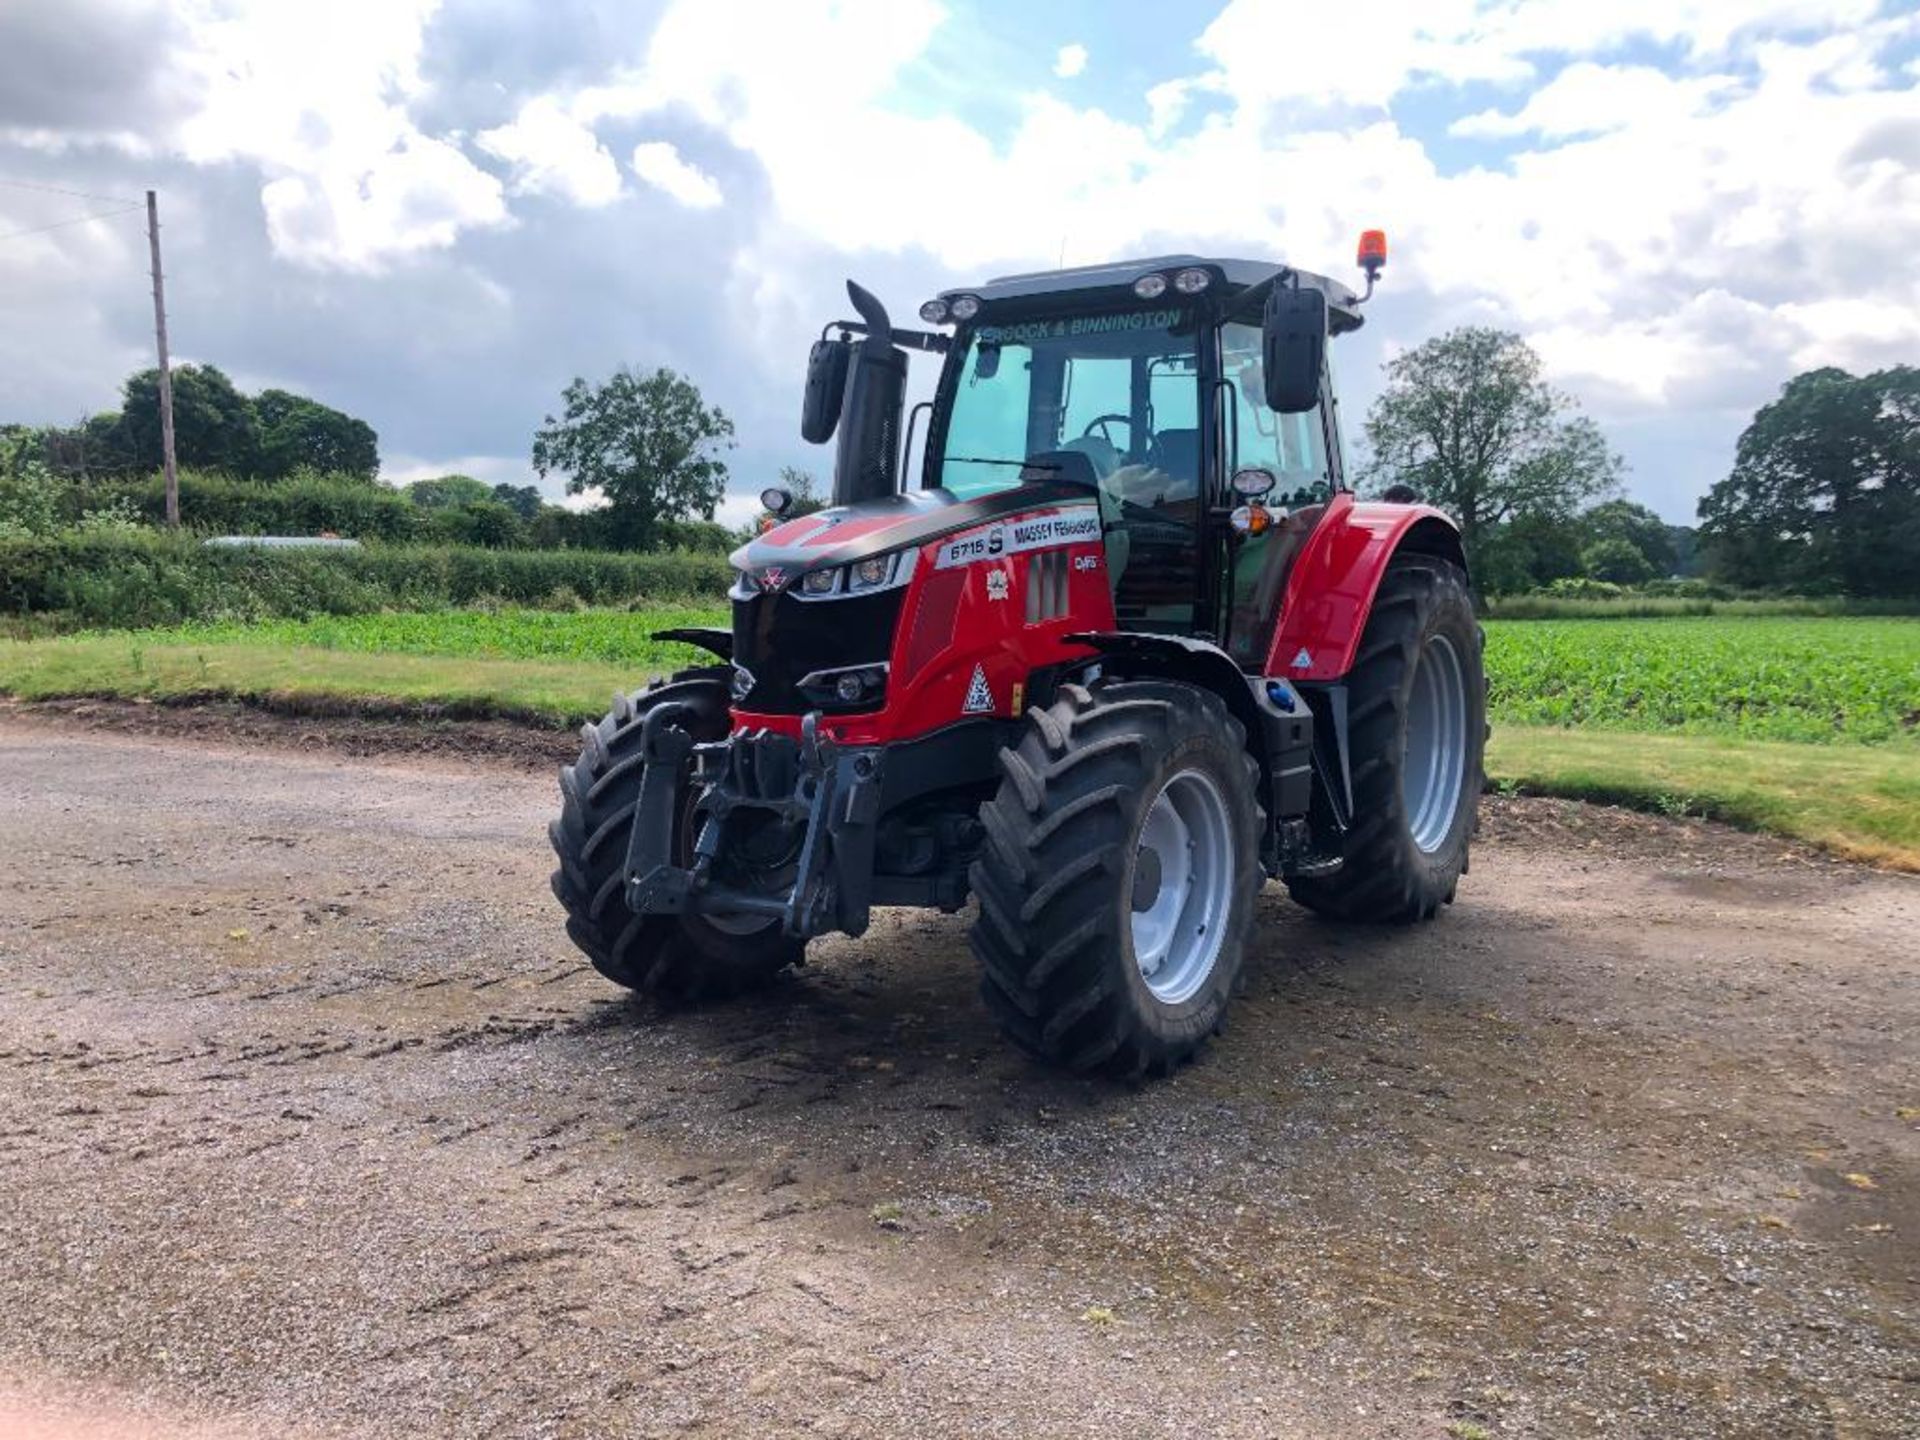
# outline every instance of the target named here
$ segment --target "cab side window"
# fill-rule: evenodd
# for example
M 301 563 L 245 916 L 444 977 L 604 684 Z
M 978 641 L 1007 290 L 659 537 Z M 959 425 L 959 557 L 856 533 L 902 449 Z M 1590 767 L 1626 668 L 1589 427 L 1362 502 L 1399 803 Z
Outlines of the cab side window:
M 1279 415 L 1265 406 L 1260 329 L 1257 325 L 1234 323 L 1222 327 L 1222 372 L 1232 391 L 1234 410 L 1226 440 L 1238 442 L 1234 468 L 1261 468 L 1273 471 L 1278 483 L 1269 497 L 1269 504 L 1299 506 L 1325 499 L 1330 478 L 1321 410 L 1296 415 Z

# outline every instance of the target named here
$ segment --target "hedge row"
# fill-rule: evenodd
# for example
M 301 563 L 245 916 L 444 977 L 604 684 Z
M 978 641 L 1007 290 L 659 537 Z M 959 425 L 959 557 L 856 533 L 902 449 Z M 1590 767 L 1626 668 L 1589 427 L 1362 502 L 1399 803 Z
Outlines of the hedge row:
M 388 486 L 349 476 L 307 474 L 270 482 L 232 478 L 214 473 L 183 471 L 179 477 L 181 513 L 189 528 L 203 534 L 315 535 L 327 532 L 350 538 L 402 541 L 417 537 L 426 517 L 405 493 Z M 159 526 L 165 521 L 164 479 L 157 475 L 141 481 L 100 480 L 74 487 L 71 505 L 76 514 L 120 500 L 130 501 L 144 521 Z
M 206 547 L 191 537 L 135 532 L 0 541 L 0 613 L 18 616 L 48 615 L 72 627 L 111 628 L 175 624 L 190 620 L 255 619 L 444 608 L 488 603 L 621 605 L 638 600 L 710 600 L 723 593 L 730 578 L 723 556 L 677 552 L 637 554 L 584 551 L 525 551 L 407 545 L 325 550 Z

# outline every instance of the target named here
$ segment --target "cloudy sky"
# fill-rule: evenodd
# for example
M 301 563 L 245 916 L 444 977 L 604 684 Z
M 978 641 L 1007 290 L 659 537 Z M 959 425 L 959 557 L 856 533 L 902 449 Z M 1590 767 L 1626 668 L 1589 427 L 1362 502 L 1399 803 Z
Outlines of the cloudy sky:
M 527 480 L 530 435 L 570 376 L 667 363 L 691 375 L 739 424 L 734 490 L 748 496 L 783 463 L 830 468 L 796 437 L 804 348 L 857 276 L 906 318 L 934 289 L 1012 270 L 1177 250 L 1271 256 L 1345 276 L 1359 228 L 1385 226 L 1394 258 L 1368 327 L 1338 350 L 1352 422 L 1376 390 L 1381 358 L 1462 321 L 1520 329 L 1629 457 L 1629 491 L 1678 522 L 1724 469 L 1744 420 L 1796 370 L 1829 362 L 1859 369 L 1920 360 L 1920 8 L 1913 0 L 1206 0 L 160 0 L 0 0 L 0 420 L 66 421 L 115 403 L 118 380 L 152 356 L 144 235 L 137 211 L 69 224 L 152 187 L 161 191 L 175 356 L 220 364 L 248 389 L 281 384 L 373 422 L 391 479 L 460 469 L 490 480 Z

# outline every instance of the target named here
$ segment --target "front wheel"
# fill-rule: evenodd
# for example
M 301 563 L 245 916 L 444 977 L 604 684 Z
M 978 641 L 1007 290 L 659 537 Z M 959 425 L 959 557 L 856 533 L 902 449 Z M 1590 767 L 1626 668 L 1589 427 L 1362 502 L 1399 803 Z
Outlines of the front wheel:
M 1464 574 L 1454 565 L 1428 556 L 1395 556 L 1378 591 L 1348 683 L 1348 748 L 1354 820 L 1342 843 L 1343 865 L 1330 876 L 1289 880 L 1292 897 L 1316 912 L 1339 920 L 1405 923 L 1431 918 L 1442 904 L 1451 902 L 1466 862 L 1483 776 L 1486 695 L 1481 638 Z
M 724 739 L 728 726 L 728 670 L 720 666 L 681 672 L 634 695 L 617 697 L 612 711 L 597 724 L 583 727 L 582 756 L 561 772 L 562 809 L 548 831 L 558 860 L 551 887 L 567 913 L 567 934 L 605 979 L 670 1002 L 726 998 L 759 986 L 802 957 L 803 943 L 786 938 L 777 919 L 633 914 L 626 905 L 625 867 L 644 766 L 641 745 L 644 717 L 660 705 L 676 705 L 679 724 L 702 742 Z M 685 862 L 691 841 L 685 804 L 677 807 L 673 850 Z M 686 770 L 679 778 L 682 801 L 690 799 Z
M 1257 773 L 1239 724 L 1212 693 L 1176 683 L 1134 682 L 1064 687 L 1056 704 L 1031 713 L 1029 731 L 1016 748 L 1002 752 L 1005 780 L 981 814 L 988 841 L 970 874 L 980 909 L 970 940 L 983 971 L 983 997 L 1014 1042 L 1033 1055 L 1076 1071 L 1100 1070 L 1128 1077 L 1165 1073 L 1187 1060 L 1219 1029 L 1238 980 L 1255 896 L 1259 890 Z

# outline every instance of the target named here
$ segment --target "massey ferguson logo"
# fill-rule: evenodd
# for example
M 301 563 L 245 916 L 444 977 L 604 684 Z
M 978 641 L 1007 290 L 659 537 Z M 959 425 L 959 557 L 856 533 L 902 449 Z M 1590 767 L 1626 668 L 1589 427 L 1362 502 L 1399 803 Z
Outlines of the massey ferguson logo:
M 762 590 L 769 593 L 777 591 L 786 579 L 783 567 L 771 566 L 761 571 L 760 582 Z

